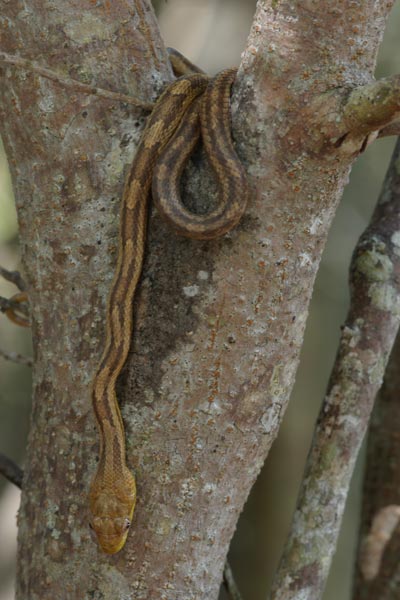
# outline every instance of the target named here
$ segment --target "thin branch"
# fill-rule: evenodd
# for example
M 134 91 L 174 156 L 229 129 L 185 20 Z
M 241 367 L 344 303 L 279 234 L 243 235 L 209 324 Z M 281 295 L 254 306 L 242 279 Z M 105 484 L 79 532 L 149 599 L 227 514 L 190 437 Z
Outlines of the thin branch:
M 20 291 L 26 291 L 27 287 L 19 271 L 11 271 L 4 268 L 0 266 L 0 276 L 1 276 L 6 280 L 13 283 L 17 286 Z
M 1 349 L 0 350 L 0 356 L 9 361 L 31 367 L 33 366 L 33 359 L 30 357 L 25 356 L 15 352 L 8 352 Z
M 242 597 L 240 593 L 234 578 L 232 570 L 228 561 L 226 561 L 224 569 L 224 584 L 231 600 L 242 600 Z
M 366 85 L 357 87 L 351 92 L 343 109 L 343 120 L 350 131 L 355 132 L 368 132 L 382 129 L 391 123 L 400 114 L 400 75 L 395 75 Z
M 369 581 L 375 578 L 379 573 L 384 552 L 387 545 L 398 526 L 400 521 L 400 506 L 396 505 L 389 505 L 378 511 L 373 520 L 369 534 L 365 538 L 361 547 L 360 556 L 360 569 L 365 580 Z
M 400 155 L 400 143 L 398 141 L 376 209 L 369 225 L 357 244 L 352 260 L 350 281 L 351 291 L 351 305 L 341 337 L 339 349 L 326 396 L 319 417 L 291 530 L 280 566 L 273 585 L 271 600 L 288 600 L 300 596 L 304 600 L 320 598 L 324 589 L 336 543 L 355 461 L 366 430 L 376 394 L 381 384 L 388 359 L 399 325 L 400 315 L 400 236 L 400 171 L 397 165 Z
M 21 489 L 22 488 L 23 472 L 21 468 L 9 458 L 1 453 L 0 454 L 0 474 L 1 474 L 12 483 Z
M 44 67 L 38 65 L 32 61 L 23 58 L 18 56 L 11 55 L 2 51 L 0 53 L 0 62 L 6 63 L 25 70 L 35 73 L 40 76 L 51 80 L 59 84 L 64 87 L 71 88 L 77 91 L 90 95 L 94 95 L 114 101 L 126 103 L 147 111 L 151 111 L 154 105 L 153 103 L 140 100 L 131 96 L 96 87 L 62 75 Z

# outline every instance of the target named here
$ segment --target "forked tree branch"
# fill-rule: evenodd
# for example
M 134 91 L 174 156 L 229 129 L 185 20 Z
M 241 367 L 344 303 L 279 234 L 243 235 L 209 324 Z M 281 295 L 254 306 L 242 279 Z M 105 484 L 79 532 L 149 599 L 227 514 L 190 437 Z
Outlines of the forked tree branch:
M 352 258 L 350 275 L 351 305 L 343 330 L 327 393 L 320 412 L 290 533 L 273 587 L 271 600 L 290 600 L 297 595 L 304 600 L 316 600 L 322 596 L 335 548 L 355 461 L 367 427 L 376 394 L 380 387 L 388 359 L 400 323 L 400 179 L 399 165 L 400 145 L 398 141 L 378 203 L 369 225 L 359 240 Z

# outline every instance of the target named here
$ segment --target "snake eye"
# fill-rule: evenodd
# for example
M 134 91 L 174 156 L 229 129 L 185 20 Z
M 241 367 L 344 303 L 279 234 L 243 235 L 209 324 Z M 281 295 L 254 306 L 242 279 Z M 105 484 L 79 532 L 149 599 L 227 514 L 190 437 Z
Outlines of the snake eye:
M 124 524 L 124 529 L 127 530 L 130 528 L 131 522 L 128 518 L 126 518 Z

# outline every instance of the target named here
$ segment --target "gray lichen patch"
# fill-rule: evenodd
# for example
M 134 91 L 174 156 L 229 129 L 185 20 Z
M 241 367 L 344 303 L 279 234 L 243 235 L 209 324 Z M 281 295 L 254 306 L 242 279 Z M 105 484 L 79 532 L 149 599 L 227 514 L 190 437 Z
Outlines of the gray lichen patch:
M 391 237 L 391 241 L 394 247 L 394 253 L 399 256 L 400 256 L 400 231 L 397 231 L 393 233 Z
M 61 532 L 59 528 L 55 527 L 59 517 L 59 511 L 60 509 L 58 505 L 52 503 L 46 507 L 45 512 L 47 526 L 50 532 L 50 535 L 53 540 L 59 540 L 61 536 Z
M 131 598 L 129 582 L 117 566 L 109 565 L 102 565 L 102 574 L 103 578 L 101 584 L 102 588 L 100 592 L 104 594 L 102 597 L 106 598 L 115 596 L 115 590 L 118 590 L 118 597 L 122 600 Z
M 206 281 L 209 279 L 210 275 L 207 271 L 201 270 L 199 270 L 197 274 L 198 279 L 201 281 Z
M 110 39 L 114 34 L 118 26 L 118 20 L 113 21 L 100 18 L 91 13 L 88 12 L 81 15 L 81 19 L 74 22 L 69 22 L 64 26 L 64 30 L 67 36 L 77 44 L 80 45 L 90 43 L 93 39 L 102 40 Z
M 385 369 L 386 365 L 386 357 L 380 354 L 376 355 L 370 350 L 370 357 L 368 361 L 371 365 L 368 369 L 368 373 L 369 383 L 376 386 L 380 387 L 382 382 Z
M 283 382 L 283 374 L 284 364 L 279 364 L 274 367 L 271 378 L 270 383 L 270 394 L 272 398 L 278 399 L 283 397 L 286 388 Z
M 347 385 L 346 394 L 350 395 L 350 391 L 354 386 L 354 382 L 361 382 L 364 374 L 363 363 L 360 359 L 357 352 L 348 352 L 348 353 L 344 361 L 343 359 L 342 372 L 343 378 L 350 384 Z M 356 393 L 358 389 L 354 388 L 354 393 Z
M 183 287 L 183 291 L 186 297 L 193 297 L 197 296 L 200 290 L 199 286 L 195 284 L 187 286 L 185 286 Z
M 360 254 L 356 261 L 356 267 L 359 272 L 364 274 L 370 281 L 375 281 L 380 282 L 387 281 L 391 276 L 393 269 L 393 264 L 389 257 L 384 253 L 385 245 L 382 243 L 377 243 L 373 249 L 370 249 Z
M 112 147 L 105 157 L 105 170 L 109 184 L 112 186 L 118 184 L 123 178 L 125 164 L 124 160 L 125 156 L 125 152 L 122 152 L 118 140 L 113 140 Z
M 342 338 L 350 348 L 356 347 L 360 340 L 362 335 L 362 329 L 363 323 L 362 319 L 357 319 L 355 323 L 354 323 L 352 327 L 348 326 L 344 326 L 342 333 Z
M 40 100 L 39 98 L 38 105 L 39 109 L 44 113 L 49 114 L 54 113 L 55 109 L 56 111 L 55 98 L 52 88 L 52 83 L 50 83 L 46 80 L 42 79 L 39 79 L 39 84 L 41 91 Z
M 275 431 L 280 418 L 282 407 L 280 402 L 273 402 L 272 406 L 268 407 L 265 413 L 261 416 L 259 421 L 260 423 L 261 429 L 264 434 L 271 434 Z
M 369 291 L 369 296 L 372 302 L 378 309 L 390 312 L 393 316 L 400 316 L 400 299 L 397 291 L 395 287 L 389 284 L 385 285 L 375 283 L 370 286 Z

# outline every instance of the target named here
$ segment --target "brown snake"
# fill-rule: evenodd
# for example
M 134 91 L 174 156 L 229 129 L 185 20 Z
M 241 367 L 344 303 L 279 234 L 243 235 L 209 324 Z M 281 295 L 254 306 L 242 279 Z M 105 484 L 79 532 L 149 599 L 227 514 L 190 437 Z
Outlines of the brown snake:
M 100 433 L 100 455 L 97 471 L 91 485 L 89 497 L 92 526 L 103 551 L 110 554 L 116 553 L 124 546 L 132 518 L 136 499 L 135 479 L 125 463 L 125 433 L 115 391 L 116 381 L 125 363 L 131 342 L 133 316 L 132 301 L 141 275 L 145 244 L 148 203 L 151 185 L 154 200 L 161 214 L 179 234 L 196 239 L 211 239 L 224 234 L 238 223 L 246 207 L 248 192 L 246 173 L 234 150 L 230 129 L 230 90 L 236 74 L 236 69 L 225 70 L 212 79 L 194 67 L 176 51 L 169 51 L 175 74 L 192 71 L 172 82 L 159 97 L 148 120 L 126 183 L 121 204 L 118 260 L 108 300 L 106 315 L 106 338 L 105 347 L 93 381 L 93 406 Z M 188 212 L 179 198 L 179 179 L 184 167 L 200 136 L 200 131 L 208 160 L 215 174 L 219 192 L 218 208 L 205 215 L 198 215 Z

